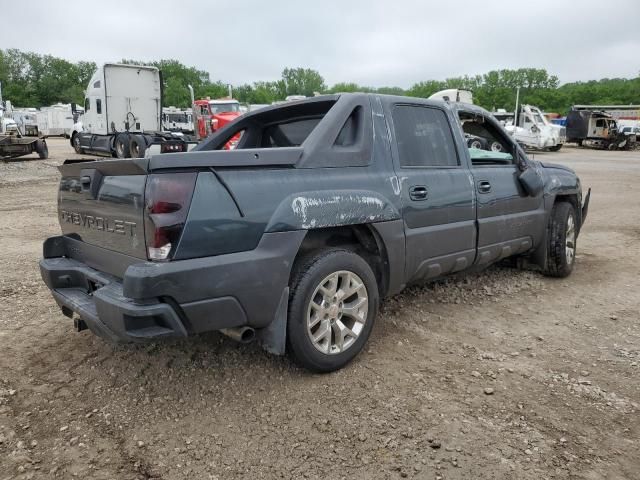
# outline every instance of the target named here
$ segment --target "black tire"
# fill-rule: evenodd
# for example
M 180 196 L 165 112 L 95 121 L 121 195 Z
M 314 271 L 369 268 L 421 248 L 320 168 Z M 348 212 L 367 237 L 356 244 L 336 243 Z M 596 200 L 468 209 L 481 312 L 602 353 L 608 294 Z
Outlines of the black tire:
M 350 251 L 342 249 L 327 249 L 313 252 L 297 261 L 291 279 L 287 331 L 287 351 L 299 365 L 313 372 L 331 372 L 342 368 L 355 358 L 362 349 L 370 335 L 377 313 L 379 298 L 378 286 L 372 269 L 362 257 Z M 335 272 L 345 272 L 354 274 L 362 281 L 367 299 L 367 313 L 359 335 L 340 353 L 324 353 L 315 346 L 310 337 L 311 331 L 307 322 L 312 296 L 323 280 Z M 346 316 L 331 322 L 329 343 L 335 338 L 336 323 L 345 319 L 345 324 L 350 319 Z M 343 300 L 352 298 L 346 295 Z
M 118 134 L 115 140 L 114 145 L 115 154 L 117 158 L 130 158 L 131 156 L 129 146 L 129 135 L 124 133 L 120 133 L 122 134 Z
M 47 159 L 48 157 L 48 148 L 46 142 L 42 139 L 37 139 L 35 145 L 35 150 L 38 155 L 40 159 Z
M 489 150 L 495 152 L 503 152 L 504 150 L 503 145 L 496 141 L 493 141 L 490 146 Z
M 130 139 L 129 150 L 130 150 L 130 154 L 132 158 L 144 158 L 146 150 L 146 142 L 143 136 L 139 135 L 132 135 Z
M 563 144 L 559 144 L 552 147 L 549 147 L 549 151 L 556 152 L 560 150 L 562 148 Z
M 72 136 L 71 141 L 72 147 L 73 145 L 74 151 L 78 154 L 84 154 L 85 152 L 80 143 L 80 138 L 78 134 L 77 133 Z
M 476 136 L 472 136 L 467 138 L 467 144 L 468 148 L 475 148 L 483 150 L 488 150 L 489 148 L 489 143 L 484 138 Z
M 571 274 L 575 263 L 576 244 L 578 231 L 577 218 L 574 206 L 570 203 L 561 201 L 556 203 L 552 210 L 549 222 L 549 227 L 547 233 L 547 264 L 544 274 L 548 276 L 561 278 L 566 277 Z M 567 237 L 568 233 L 574 239 L 567 242 Z M 573 249 L 573 255 L 568 254 L 570 245 Z M 570 225 L 573 225 L 572 232 Z

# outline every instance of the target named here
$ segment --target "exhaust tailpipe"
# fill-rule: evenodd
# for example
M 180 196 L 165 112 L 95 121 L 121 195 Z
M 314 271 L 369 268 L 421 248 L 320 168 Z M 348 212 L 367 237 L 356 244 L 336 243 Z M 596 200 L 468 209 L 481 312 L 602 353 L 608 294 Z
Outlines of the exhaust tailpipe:
M 241 326 L 243 327 L 238 327 L 223 329 L 220 330 L 220 332 L 232 339 L 240 343 L 244 343 L 244 344 L 252 342 L 255 338 L 256 334 L 254 329 L 250 327 L 246 326 Z

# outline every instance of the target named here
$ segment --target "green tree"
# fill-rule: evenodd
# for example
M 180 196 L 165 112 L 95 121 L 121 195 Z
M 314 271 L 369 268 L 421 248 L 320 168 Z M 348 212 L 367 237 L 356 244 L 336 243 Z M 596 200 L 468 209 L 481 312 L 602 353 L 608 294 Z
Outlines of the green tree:
M 282 82 L 279 86 L 280 90 L 280 94 L 284 93 L 284 96 L 293 95 L 313 96 L 317 92 L 323 92 L 327 89 L 323 78 L 316 70 L 305 68 L 285 68 L 282 73 Z

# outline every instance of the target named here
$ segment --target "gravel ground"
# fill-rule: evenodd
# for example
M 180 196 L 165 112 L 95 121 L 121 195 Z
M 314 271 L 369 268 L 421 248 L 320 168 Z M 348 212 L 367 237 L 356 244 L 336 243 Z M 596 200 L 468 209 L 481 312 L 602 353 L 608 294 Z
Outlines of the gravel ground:
M 576 269 L 570 278 L 556 281 L 531 272 L 497 268 L 406 291 L 385 302 L 366 351 L 348 368 L 330 375 L 312 375 L 293 366 L 287 359 L 269 356 L 254 345 L 242 346 L 214 333 L 183 341 L 123 347 L 109 345 L 87 332 L 74 333 L 71 321 L 62 316 L 40 279 L 37 265 L 43 239 L 59 232 L 56 216 L 57 165 L 65 158 L 77 157 L 65 141 L 50 139 L 51 159 L 0 164 L 0 371 L 0 479 L 57 478 L 132 479 L 335 478 L 499 479 L 640 479 L 640 293 L 640 153 L 565 148 L 558 153 L 536 154 L 536 158 L 574 167 L 593 194 L 588 221 L 580 238 Z

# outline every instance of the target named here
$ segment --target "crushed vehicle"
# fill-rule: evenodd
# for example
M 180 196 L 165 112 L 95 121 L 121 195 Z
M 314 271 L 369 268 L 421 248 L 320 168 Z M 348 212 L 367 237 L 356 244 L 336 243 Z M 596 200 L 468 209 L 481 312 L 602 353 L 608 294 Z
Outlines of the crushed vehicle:
M 77 330 L 87 329 L 111 341 L 142 341 L 219 331 L 240 342 L 259 341 L 271 354 L 289 353 L 301 366 L 324 373 L 343 367 L 361 351 L 372 330 L 381 300 L 411 285 L 486 266 L 509 257 L 554 277 L 567 277 L 575 266 L 577 237 L 586 219 L 590 192 L 584 196 L 579 177 L 567 167 L 533 161 L 488 112 L 476 106 L 424 99 L 368 94 L 345 94 L 321 96 L 252 111 L 221 128 L 191 152 L 122 161 L 67 161 L 60 168 L 58 211 L 61 234 L 45 240 L 40 274 L 65 316 L 73 318 Z M 502 147 L 502 152 L 468 149 L 461 122 Z M 225 144 L 239 135 L 237 148 L 225 151 Z
M 156 67 L 124 64 L 106 64 L 96 70 L 87 87 L 85 95 L 84 112 L 72 130 L 70 143 L 78 154 L 88 153 L 119 158 L 142 158 L 159 153 L 187 152 L 198 143 L 187 139 L 181 134 L 162 131 L 162 82 L 161 73 Z M 75 104 L 71 104 L 72 112 L 76 116 Z
M 550 122 L 538 107 L 524 104 L 518 108 L 519 114 L 516 119 L 514 113 L 500 112 L 494 112 L 494 116 L 499 120 L 504 122 L 505 130 L 511 134 L 516 141 L 526 148 L 554 151 L 559 151 L 566 141 L 566 128 L 561 125 L 556 125 Z
M 598 111 L 583 109 L 574 108 L 568 113 L 566 122 L 567 142 L 577 143 L 580 146 L 612 150 L 619 149 L 629 149 L 634 147 L 634 139 L 626 135 L 620 131 L 617 121 L 608 113 L 603 111 Z
M 636 148 L 640 148 L 640 126 L 628 125 L 620 125 L 620 132 L 627 137 L 630 147 Z

